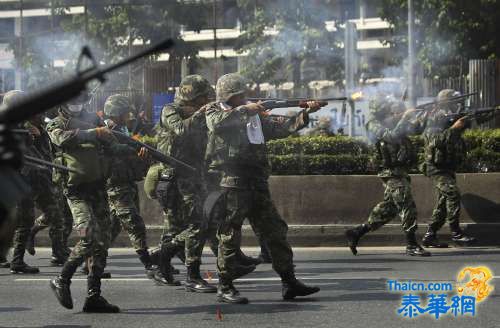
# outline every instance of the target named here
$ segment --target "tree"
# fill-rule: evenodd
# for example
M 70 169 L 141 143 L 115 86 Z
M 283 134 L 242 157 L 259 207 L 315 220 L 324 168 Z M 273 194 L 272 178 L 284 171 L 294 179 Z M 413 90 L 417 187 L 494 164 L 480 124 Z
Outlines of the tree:
M 466 70 L 466 64 L 469 59 L 476 59 L 499 58 L 500 54 L 500 36 L 497 25 L 500 20 L 500 1 L 494 0 L 423 0 L 414 2 L 416 21 L 418 58 L 423 67 L 425 76 L 436 77 L 443 77 L 458 76 L 464 74 Z M 407 0 L 381 0 L 380 16 L 393 25 L 393 29 L 396 36 L 391 42 L 402 54 L 399 59 L 406 57 L 405 52 L 407 45 Z
M 301 73 L 301 66 L 313 63 L 326 69 L 326 78 L 336 80 L 341 79 L 343 68 L 343 51 L 339 46 L 341 40 L 340 27 L 336 23 L 336 31 L 331 32 L 326 29 L 325 21 L 335 19 L 329 6 L 330 0 L 278 0 L 274 1 L 256 0 L 238 0 L 243 32 L 237 41 L 235 48 L 238 52 L 248 54 L 243 74 L 257 83 L 269 82 L 274 85 L 278 85 L 287 80 L 287 75 L 291 74 L 296 86 L 303 85 L 309 79 Z
M 126 2 L 94 1 L 88 0 L 87 15 L 69 15 L 65 13 L 69 5 L 84 5 L 84 0 L 59 0 L 57 1 L 45 1 L 44 5 L 48 7 L 52 6 L 54 14 L 50 19 L 54 20 L 52 28 L 44 33 L 31 33 L 23 38 L 23 47 L 19 46 L 19 40 L 13 40 L 10 47 L 14 50 L 16 61 L 24 70 L 28 88 L 35 88 L 62 75 L 60 70 L 53 68 L 53 61 L 57 58 L 71 59 L 67 64 L 66 72 L 74 68 L 80 50 L 83 45 L 90 45 L 95 56 L 100 63 L 110 63 L 126 56 L 134 50 L 130 42 L 137 40 L 141 41 L 145 44 L 156 42 L 167 37 L 174 39 L 176 43 L 175 48 L 169 52 L 170 58 L 174 61 L 181 58 L 186 58 L 192 61 L 197 59 L 197 48 L 190 44 L 183 41 L 180 37 L 180 29 L 181 25 L 194 30 L 199 30 L 205 23 L 204 19 L 191 13 L 208 9 L 206 2 L 180 1 L 165 1 L 159 0 Z M 121 74 L 123 78 L 114 79 L 113 88 L 126 88 L 130 77 L 138 76 L 131 70 L 126 69 L 113 74 Z

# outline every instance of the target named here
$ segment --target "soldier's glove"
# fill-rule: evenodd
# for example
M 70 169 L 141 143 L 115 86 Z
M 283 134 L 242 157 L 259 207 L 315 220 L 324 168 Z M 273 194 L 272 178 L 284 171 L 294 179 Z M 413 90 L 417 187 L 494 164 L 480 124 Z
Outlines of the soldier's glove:
M 109 143 L 113 143 L 117 142 L 117 140 L 110 129 L 106 127 L 97 127 L 99 128 L 95 128 L 96 136 L 98 139 Z
M 34 139 L 40 136 L 41 134 L 40 130 L 36 127 L 34 126 L 30 126 L 28 129 L 29 132 L 32 138 Z
M 317 111 L 322 108 L 321 104 L 316 101 L 308 101 L 307 104 L 307 110 L 306 110 L 308 114 L 311 113 L 313 113 Z
M 23 156 L 21 146 L 22 144 L 15 134 L 12 134 L 11 132 L 5 124 L 0 123 L 0 166 L 6 165 L 16 169 L 20 168 L 22 164 L 22 160 Z
M 463 117 L 459 119 L 451 126 L 451 129 L 464 129 L 466 124 L 466 119 L 467 118 Z

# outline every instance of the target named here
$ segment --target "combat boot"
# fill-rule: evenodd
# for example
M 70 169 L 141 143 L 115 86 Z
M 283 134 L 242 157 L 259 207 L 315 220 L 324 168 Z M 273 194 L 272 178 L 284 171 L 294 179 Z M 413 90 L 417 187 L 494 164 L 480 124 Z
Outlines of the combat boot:
M 148 277 L 152 277 L 154 274 L 153 264 L 151 260 L 150 255 L 147 249 L 140 249 L 135 252 L 137 253 L 142 264 L 144 265 L 147 278 Z
M 19 263 L 15 263 L 11 262 L 10 267 L 10 272 L 13 274 L 23 273 L 26 274 L 36 274 L 40 273 L 39 268 L 30 266 L 27 264 L 23 262 Z
M 153 265 L 158 267 L 160 265 L 161 249 L 159 248 L 157 248 L 150 252 L 150 258 Z M 180 270 L 171 265 L 170 268 L 170 272 L 171 270 L 172 274 L 179 274 L 180 272 Z
M 161 247 L 160 265 L 158 267 L 151 278 L 159 285 L 177 286 L 181 285 L 179 281 L 175 280 L 173 273 L 171 269 L 171 260 L 174 255 L 178 252 L 178 247 L 170 242 L 164 242 Z
M 370 231 L 370 226 L 366 224 L 362 224 L 352 229 L 347 230 L 345 233 L 346 239 L 347 237 L 348 246 L 353 254 L 353 255 L 357 255 L 357 246 L 361 237 Z
M 452 241 L 456 243 L 459 246 L 470 246 L 476 242 L 477 241 L 474 237 L 468 236 L 464 234 L 460 227 L 458 223 L 456 224 L 450 224 L 451 234 Z
M 90 313 L 117 313 L 121 311 L 118 306 L 109 303 L 105 298 L 101 296 L 100 285 L 100 280 L 93 277 L 88 277 L 88 295 L 85 300 L 83 308 L 83 312 Z
M 422 244 L 424 247 L 433 248 L 447 248 L 449 244 L 442 242 L 438 240 L 436 232 L 429 226 L 427 231 L 422 240 Z
M 203 293 L 217 293 L 217 288 L 211 285 L 201 277 L 200 270 L 200 262 L 195 262 L 187 267 L 187 278 L 185 282 L 185 288 L 187 291 Z
M 10 267 L 10 271 L 12 274 L 23 273 L 31 274 L 35 274 L 39 273 L 39 268 L 30 266 L 24 262 L 24 258 L 25 248 L 21 245 L 20 245 L 16 248 L 14 248 L 12 261 L 11 262 Z
M 73 309 L 73 303 L 71 295 L 70 286 L 71 282 L 69 279 L 65 279 L 59 276 L 50 281 L 50 286 L 59 302 L 62 306 L 68 309 Z
M 26 244 L 26 249 L 29 254 L 33 256 L 36 254 L 35 245 L 35 237 L 38 232 L 46 228 L 46 226 L 36 224 L 31 228 Z
M 296 278 L 294 273 L 291 271 L 286 273 L 280 274 L 282 282 L 282 296 L 284 300 L 289 300 L 293 299 L 298 296 L 307 296 L 319 292 L 321 288 L 314 286 L 308 286 L 303 283 Z
M 256 266 L 262 263 L 262 261 L 260 258 L 256 258 L 248 256 L 245 254 L 240 250 L 238 250 L 237 255 L 239 263 L 244 266 Z
M 0 256 L 0 268 L 10 268 L 10 264 L 5 256 L 1 255 Z
M 51 266 L 61 266 L 65 264 L 66 258 L 52 254 L 50 261 Z
M 471 246 L 471 245 L 476 243 L 477 242 L 476 238 L 469 236 L 466 235 L 462 232 L 453 232 L 451 236 L 453 242 L 454 242 L 459 246 Z
M 241 296 L 239 292 L 232 283 L 221 278 L 217 290 L 217 300 L 220 302 L 234 304 L 248 304 L 249 301 L 248 298 Z
M 407 241 L 406 254 L 410 256 L 420 256 L 424 257 L 431 256 L 431 253 L 422 248 L 416 241 L 416 237 L 414 232 L 407 232 L 406 235 Z
M 61 241 L 52 241 L 52 254 L 50 262 L 51 266 L 62 266 L 66 261 L 68 257 Z

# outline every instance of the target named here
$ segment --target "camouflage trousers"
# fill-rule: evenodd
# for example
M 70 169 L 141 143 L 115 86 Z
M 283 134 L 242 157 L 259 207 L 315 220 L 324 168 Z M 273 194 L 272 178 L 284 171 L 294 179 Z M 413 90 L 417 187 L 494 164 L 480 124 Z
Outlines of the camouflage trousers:
M 63 244 L 64 248 L 68 246 L 68 239 L 73 229 L 73 218 L 66 199 L 61 188 L 56 188 L 56 195 L 62 217 Z M 35 219 L 35 226 L 38 226 L 42 229 L 49 227 L 50 222 L 47 216 L 43 213 L 39 217 Z
M 136 184 L 133 182 L 107 186 L 107 195 L 109 204 L 111 220 L 111 244 L 114 241 L 121 231 L 123 227 L 127 233 L 131 242 L 132 246 L 136 250 L 147 249 L 146 233 L 146 229 L 144 221 L 140 215 L 139 204 L 138 189 Z
M 108 207 L 104 183 L 95 183 L 83 184 L 76 187 L 70 187 L 65 190 L 65 195 L 68 201 L 69 206 L 73 216 L 75 229 L 79 236 L 79 240 L 73 249 L 68 259 L 64 265 L 61 275 L 64 279 L 70 279 L 80 265 L 89 258 L 89 279 L 95 279 L 100 280 L 106 264 L 107 251 L 109 246 L 110 236 L 110 225 Z
M 24 261 L 24 255 L 27 242 L 33 225 L 35 220 L 35 205 L 43 213 L 49 226 L 49 235 L 51 239 L 53 252 L 57 255 L 63 255 L 57 253 L 62 250 L 63 236 L 63 232 L 62 217 L 58 201 L 56 197 L 56 190 L 49 177 L 42 174 L 38 175 L 34 172 L 29 174 L 26 178 L 32 188 L 32 192 L 19 203 L 17 207 L 17 217 L 16 215 L 17 224 L 13 244 L 13 257 L 12 262 L 15 264 L 22 264 Z
M 402 223 L 402 227 L 405 232 L 414 232 L 417 228 L 417 211 L 411 190 L 411 181 L 409 176 L 400 177 L 382 178 L 384 189 L 384 200 L 375 206 L 369 216 L 368 221 L 371 231 L 376 230 L 390 221 L 399 215 Z
M 10 249 L 15 231 L 16 223 L 15 219 L 16 217 L 15 208 L 7 210 L 7 209 L 0 208 L 0 262 L 6 261 L 6 258 Z
M 457 183 L 455 175 L 449 174 L 439 174 L 431 177 L 434 187 L 437 192 L 437 202 L 432 214 L 430 228 L 436 233 L 444 224 L 447 220 L 452 229 L 459 226 L 459 220 L 461 205 L 461 195 Z
M 162 243 L 171 243 L 180 250 L 184 249 L 185 255 L 185 264 L 188 266 L 192 264 L 201 262 L 201 257 L 205 241 L 205 235 L 207 227 L 203 219 L 202 203 L 204 199 L 204 187 L 195 179 L 189 179 L 173 178 L 168 181 L 160 181 L 157 188 L 158 199 L 163 209 L 165 221 L 164 232 L 162 239 Z
M 272 202 L 270 193 L 268 189 L 252 189 L 224 188 L 225 214 L 224 218 L 219 227 L 217 234 L 219 241 L 219 251 L 217 261 L 218 275 L 226 282 L 230 282 L 238 277 L 237 268 L 239 264 L 238 259 L 238 255 L 241 245 L 241 230 L 244 219 L 248 219 L 254 230 L 257 236 L 265 242 L 270 251 L 273 263 L 273 269 L 279 274 L 284 274 L 293 271 L 293 252 L 287 240 L 287 235 L 288 227 L 285 221 L 283 220 Z

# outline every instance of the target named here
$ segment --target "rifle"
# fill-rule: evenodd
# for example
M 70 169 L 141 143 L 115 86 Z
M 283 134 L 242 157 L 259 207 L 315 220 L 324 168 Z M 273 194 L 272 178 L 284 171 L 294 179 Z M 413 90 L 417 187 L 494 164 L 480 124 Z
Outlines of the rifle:
M 259 97 L 255 98 L 248 98 L 246 99 L 252 102 L 262 101 L 264 102 L 269 100 L 284 101 L 305 101 L 303 102 L 312 101 L 324 102 L 333 101 L 346 101 L 349 99 L 346 97 L 341 97 L 323 98 L 315 99 L 300 97 L 292 98 L 288 99 L 276 98 L 262 98 Z M 293 107 L 295 106 L 291 106 L 289 107 Z
M 133 138 L 124 133 L 111 129 L 110 129 L 113 134 L 118 140 L 119 142 L 127 145 L 137 150 L 143 147 L 147 149 L 152 158 L 159 162 L 170 165 L 183 167 L 195 173 L 197 169 L 190 165 L 186 163 L 171 156 L 162 153 L 157 150 L 153 147 L 147 144 Z
M 278 99 L 276 100 L 267 100 L 263 101 L 260 103 L 266 110 L 267 111 L 277 108 L 284 108 L 293 107 L 308 108 L 307 102 L 310 101 L 316 101 L 320 104 L 320 108 L 328 105 L 328 101 L 308 100 L 298 100 L 300 99 L 292 100 L 284 100 Z
M 453 125 L 456 121 L 460 119 L 465 119 L 468 123 L 474 119 L 479 119 L 484 122 L 492 119 L 498 114 L 500 109 L 500 105 L 495 106 L 483 108 L 474 109 L 470 109 L 470 110 L 457 113 L 453 113 L 445 115 L 443 119 L 443 124 L 448 127 Z
M 197 169 L 190 165 L 186 163 L 171 156 L 162 153 L 157 150 L 153 147 L 147 144 L 135 139 L 131 137 L 126 134 L 108 127 L 112 134 L 117 138 L 119 142 L 127 145 L 135 150 L 138 150 L 143 147 L 147 149 L 152 158 L 159 162 L 170 165 L 175 166 L 180 166 L 189 170 L 196 173 Z M 87 126 L 90 128 L 95 128 L 92 124 L 72 117 L 72 121 L 76 121 L 79 126 Z
M 0 122 L 6 122 L 10 124 L 14 124 L 22 122 L 37 114 L 44 112 L 52 108 L 68 101 L 74 98 L 87 89 L 87 84 L 96 79 L 102 83 L 106 81 L 105 75 L 108 73 L 125 66 L 139 59 L 170 48 L 174 45 L 172 39 L 167 39 L 117 63 L 101 68 L 100 69 L 90 50 L 87 46 L 83 47 L 82 51 L 78 60 L 79 66 L 84 58 L 90 59 L 93 64 L 88 68 L 82 71 L 78 66 L 76 76 L 67 78 L 48 87 L 28 95 L 16 101 L 13 105 L 8 107 L 4 105 L 0 106 Z
M 87 84 L 93 80 L 97 80 L 103 84 L 106 80 L 105 75 L 110 72 L 125 66 L 143 57 L 172 48 L 174 43 L 171 39 L 167 39 L 134 55 L 114 64 L 113 64 L 100 69 L 90 50 L 87 46 L 83 47 L 82 51 L 78 60 L 77 71 L 76 75 L 68 78 L 21 98 L 10 106 L 0 105 L 0 122 L 10 126 L 20 123 L 35 115 L 46 111 L 52 108 L 68 101 L 76 97 L 87 89 Z M 10 209 L 18 201 L 29 191 L 28 186 L 24 183 L 15 169 L 0 163 L 0 182 L 2 198 L 0 200 L 0 208 Z M 88 68 L 81 71 L 80 66 L 84 58 L 89 59 L 93 64 Z
M 69 172 L 77 173 L 81 173 L 80 171 L 66 167 L 66 166 L 61 165 L 46 161 L 32 156 L 24 155 L 25 163 L 29 165 L 36 166 L 38 167 L 41 166 L 45 168 L 52 168 Z
M 469 93 L 449 98 L 449 99 L 438 101 L 431 102 L 423 104 L 416 106 L 417 113 L 418 112 L 430 110 L 436 106 L 437 105 L 452 103 L 461 101 L 471 96 L 476 95 L 479 93 L 477 92 L 471 92 L 473 93 Z

